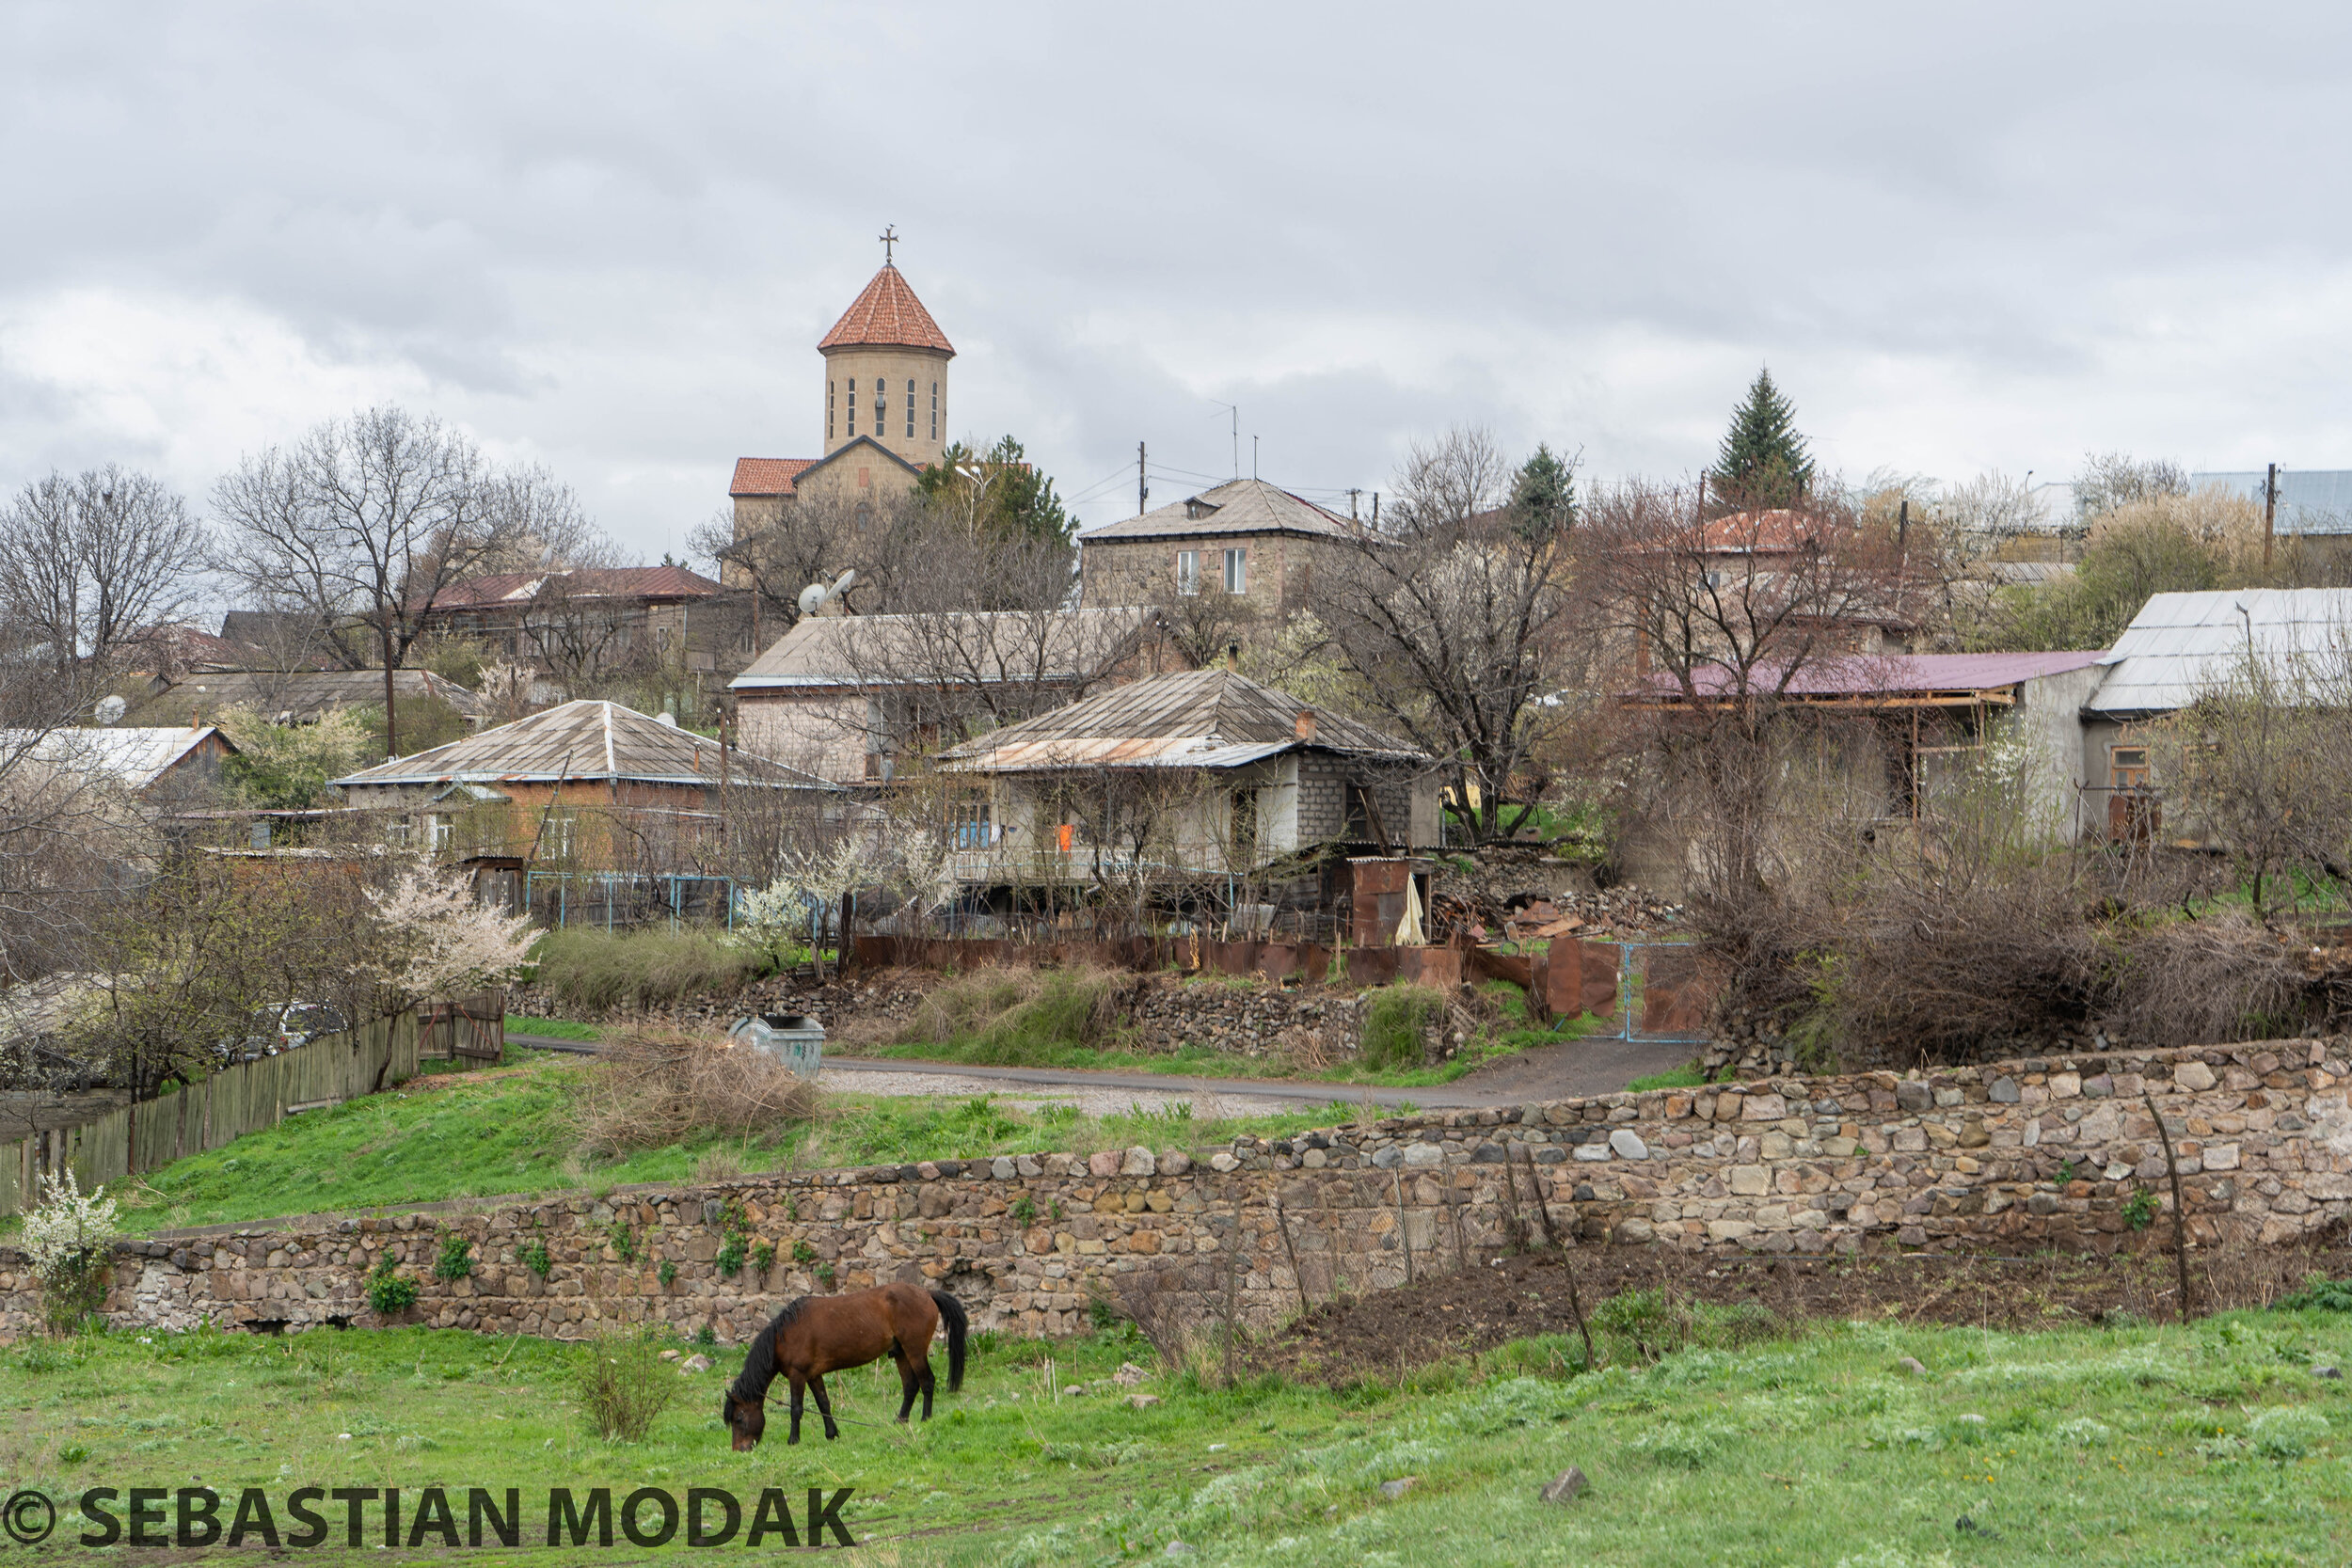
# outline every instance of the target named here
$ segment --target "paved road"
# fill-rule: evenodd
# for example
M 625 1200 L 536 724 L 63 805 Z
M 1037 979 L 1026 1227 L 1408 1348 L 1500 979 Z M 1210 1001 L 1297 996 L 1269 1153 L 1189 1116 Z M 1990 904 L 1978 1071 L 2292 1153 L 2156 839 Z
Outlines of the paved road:
M 826 1069 L 865 1081 L 842 1085 L 870 1092 L 915 1094 L 970 1092 L 973 1082 L 1081 1093 L 1120 1091 L 1179 1099 L 1205 1092 L 1222 1101 L 1360 1104 L 1368 1096 L 1376 1105 L 1392 1106 L 1406 1102 L 1427 1109 L 1476 1108 L 1607 1094 L 1622 1089 L 1634 1078 L 1671 1069 L 1692 1059 L 1693 1046 L 1606 1040 L 1566 1040 L 1493 1062 L 1448 1085 L 1408 1089 L 1266 1080 L 1202 1077 L 1145 1072 L 992 1067 L 892 1058 L 830 1058 Z M 591 1044 L 509 1033 L 505 1038 L 517 1045 L 593 1054 Z

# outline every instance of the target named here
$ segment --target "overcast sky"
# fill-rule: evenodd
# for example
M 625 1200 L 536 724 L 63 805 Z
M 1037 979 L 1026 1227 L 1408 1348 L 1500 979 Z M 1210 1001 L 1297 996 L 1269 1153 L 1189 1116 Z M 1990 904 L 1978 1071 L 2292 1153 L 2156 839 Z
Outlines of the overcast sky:
M 2344 200 L 2352 16 L 2334 8 L 1740 6 L 596 6 L 120 7 L 83 2 L 0 10 L 0 483 L 111 460 L 150 467 L 199 497 L 241 454 L 368 403 L 389 400 L 461 420 L 494 452 L 549 464 L 628 548 L 654 561 L 722 505 L 734 458 L 821 451 L 821 334 L 880 264 L 879 231 L 898 226 L 902 269 L 953 341 L 956 433 L 1020 436 L 1092 524 L 1133 512 L 1135 443 L 1150 441 L 1157 505 L 1232 468 L 1228 404 L 1239 404 L 1242 468 L 1311 495 L 1385 486 L 1406 442 L 1456 422 L 1485 424 L 1515 453 L 1545 439 L 1600 475 L 1685 476 L 1705 463 L 1747 380 L 1768 361 L 1823 461 L 1842 472 L 2071 474 L 2087 450 L 2122 449 L 2208 467 L 2352 467 L 2344 376 L 2352 359 L 2352 203 Z

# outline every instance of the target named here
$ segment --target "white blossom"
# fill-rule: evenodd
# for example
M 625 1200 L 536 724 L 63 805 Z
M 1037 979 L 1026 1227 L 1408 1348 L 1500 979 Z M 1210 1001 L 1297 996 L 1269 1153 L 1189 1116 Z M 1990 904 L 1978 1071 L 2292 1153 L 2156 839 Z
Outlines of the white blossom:
M 505 982 L 526 964 L 535 934 L 528 917 L 510 917 L 477 900 L 461 879 L 439 875 L 426 862 L 409 863 L 389 886 L 368 895 L 387 940 L 373 977 L 400 1002 L 455 997 Z
M 62 1177 L 53 1174 L 44 1179 L 42 1203 L 24 1216 L 17 1243 L 43 1282 L 55 1282 L 61 1275 L 85 1263 L 91 1255 L 104 1252 L 118 1233 L 116 1202 L 104 1196 L 103 1185 L 86 1196 L 79 1191 L 77 1176 L 69 1168 Z

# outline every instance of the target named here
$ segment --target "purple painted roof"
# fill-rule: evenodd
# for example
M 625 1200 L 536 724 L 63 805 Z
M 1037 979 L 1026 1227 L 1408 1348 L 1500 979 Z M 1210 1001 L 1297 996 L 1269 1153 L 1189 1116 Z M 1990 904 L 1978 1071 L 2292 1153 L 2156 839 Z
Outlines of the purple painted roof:
M 1988 689 L 2094 665 L 2105 657 L 2103 650 L 1965 654 L 1848 656 L 1813 662 L 1799 671 L 1787 689 L 1789 695 L 1810 696 Z M 1702 693 L 1710 694 L 1730 689 L 1729 674 L 1717 666 L 1693 672 L 1693 683 Z M 1654 674 L 1644 692 L 1673 691 L 1677 684 L 1671 676 Z M 1773 679 L 1759 670 L 1751 684 L 1768 689 L 1774 685 Z

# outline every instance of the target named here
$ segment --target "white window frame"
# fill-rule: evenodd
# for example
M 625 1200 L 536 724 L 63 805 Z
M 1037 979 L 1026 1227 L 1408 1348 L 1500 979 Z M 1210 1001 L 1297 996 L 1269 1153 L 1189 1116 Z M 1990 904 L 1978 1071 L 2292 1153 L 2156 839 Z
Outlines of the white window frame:
M 440 814 L 430 814 L 427 818 L 427 835 L 430 848 L 437 852 L 448 848 L 453 838 L 453 825 L 452 818 Z
M 1223 570 L 1224 591 L 1230 594 L 1246 594 L 1248 591 L 1248 552 L 1246 547 L 1226 548 L 1223 553 Z
M 1200 552 L 1196 550 L 1179 550 L 1176 556 L 1177 589 L 1180 595 L 1190 596 L 1200 592 Z

